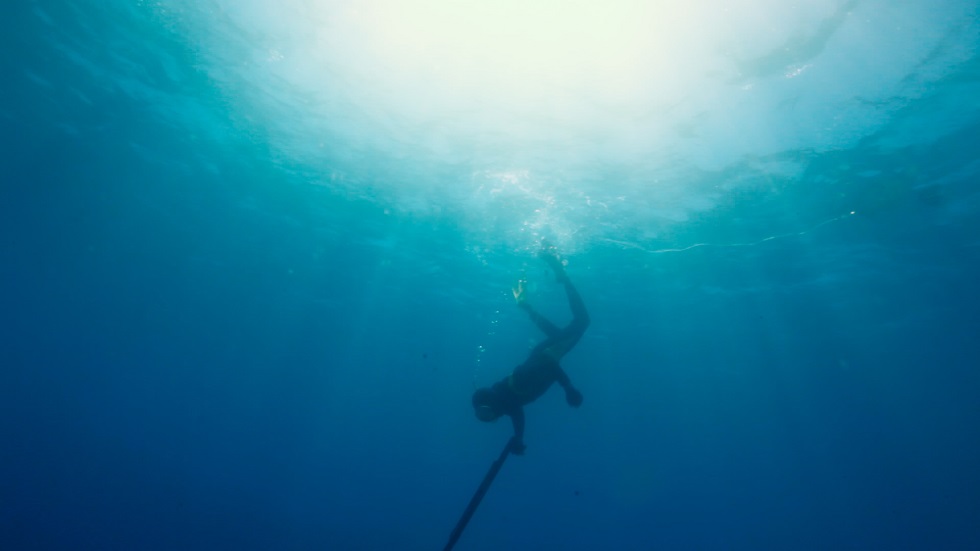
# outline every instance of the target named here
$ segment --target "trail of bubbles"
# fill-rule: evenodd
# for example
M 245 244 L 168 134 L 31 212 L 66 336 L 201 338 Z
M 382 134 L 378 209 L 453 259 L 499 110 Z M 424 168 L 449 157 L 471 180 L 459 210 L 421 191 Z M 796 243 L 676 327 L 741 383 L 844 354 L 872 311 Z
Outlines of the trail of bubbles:
M 825 220 L 805 230 L 770 236 L 756 241 L 737 243 L 697 243 L 687 246 L 679 248 L 649 249 L 635 243 L 605 238 L 599 238 L 599 240 L 619 245 L 626 248 L 636 249 L 651 254 L 679 253 L 702 247 L 710 247 L 727 248 L 756 246 L 769 241 L 805 235 L 814 231 L 825 225 L 847 218 L 856 214 L 855 210 L 849 213 Z
M 484 357 L 487 351 L 487 346 L 496 340 L 497 330 L 500 321 L 501 311 L 498 306 L 494 311 L 489 321 L 489 326 L 485 338 L 485 344 L 478 344 L 472 373 L 473 381 L 473 389 L 475 390 L 480 387 L 481 381 L 483 377 L 482 369 Z

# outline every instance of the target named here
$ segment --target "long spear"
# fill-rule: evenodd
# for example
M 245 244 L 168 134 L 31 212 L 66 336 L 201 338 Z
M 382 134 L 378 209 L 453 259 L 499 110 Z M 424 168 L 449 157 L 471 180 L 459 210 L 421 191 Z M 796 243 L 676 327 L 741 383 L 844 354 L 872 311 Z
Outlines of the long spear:
M 475 493 L 469 503 L 467 507 L 452 533 L 447 544 L 443 551 L 450 551 L 458 540 L 470 519 L 476 510 L 485 494 L 510 453 L 514 444 L 514 438 L 510 439 L 505 446 L 500 455 L 492 465 Z

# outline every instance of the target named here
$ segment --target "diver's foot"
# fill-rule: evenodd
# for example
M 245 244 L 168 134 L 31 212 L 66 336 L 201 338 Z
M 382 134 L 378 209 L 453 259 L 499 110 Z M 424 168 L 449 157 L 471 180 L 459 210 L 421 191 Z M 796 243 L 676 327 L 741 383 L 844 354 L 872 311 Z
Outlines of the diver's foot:
M 567 280 L 567 276 L 565 273 L 564 265 L 558 253 L 557 248 L 545 241 L 542 244 L 542 248 L 538 256 L 554 271 L 557 282 L 563 282 Z
M 526 289 L 527 283 L 526 276 L 522 276 L 518 281 L 516 286 L 512 288 L 512 292 L 516 303 L 519 307 L 526 307 Z

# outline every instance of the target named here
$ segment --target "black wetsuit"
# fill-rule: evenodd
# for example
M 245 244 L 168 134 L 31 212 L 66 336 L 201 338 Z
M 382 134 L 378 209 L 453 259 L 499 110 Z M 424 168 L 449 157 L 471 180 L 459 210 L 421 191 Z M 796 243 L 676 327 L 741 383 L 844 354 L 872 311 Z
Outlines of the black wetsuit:
M 534 348 L 525 362 L 514 369 L 513 373 L 492 386 L 500 413 L 511 416 L 514 426 L 517 443 L 521 446 L 524 427 L 523 406 L 535 400 L 548 390 L 554 382 L 558 382 L 565 390 L 571 404 L 577 406 L 581 401 L 581 395 L 572 385 L 568 377 L 558 363 L 577 343 L 588 326 L 590 321 L 582 299 L 566 275 L 562 273 L 558 279 L 564 285 L 574 319 L 564 328 L 559 328 L 536 312 L 526 303 L 521 303 L 521 307 L 526 310 L 534 323 L 546 334 L 547 338 Z M 577 396 L 577 401 L 573 404 L 573 396 Z

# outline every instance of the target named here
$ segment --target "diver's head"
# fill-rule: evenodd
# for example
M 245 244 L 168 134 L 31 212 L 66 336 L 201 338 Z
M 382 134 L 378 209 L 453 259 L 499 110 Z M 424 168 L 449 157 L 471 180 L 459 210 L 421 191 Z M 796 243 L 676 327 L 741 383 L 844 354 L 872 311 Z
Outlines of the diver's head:
M 495 393 L 489 388 L 481 388 L 474 392 L 472 401 L 477 418 L 482 421 L 487 422 L 495 421 L 501 414 L 497 411 L 496 404 Z

